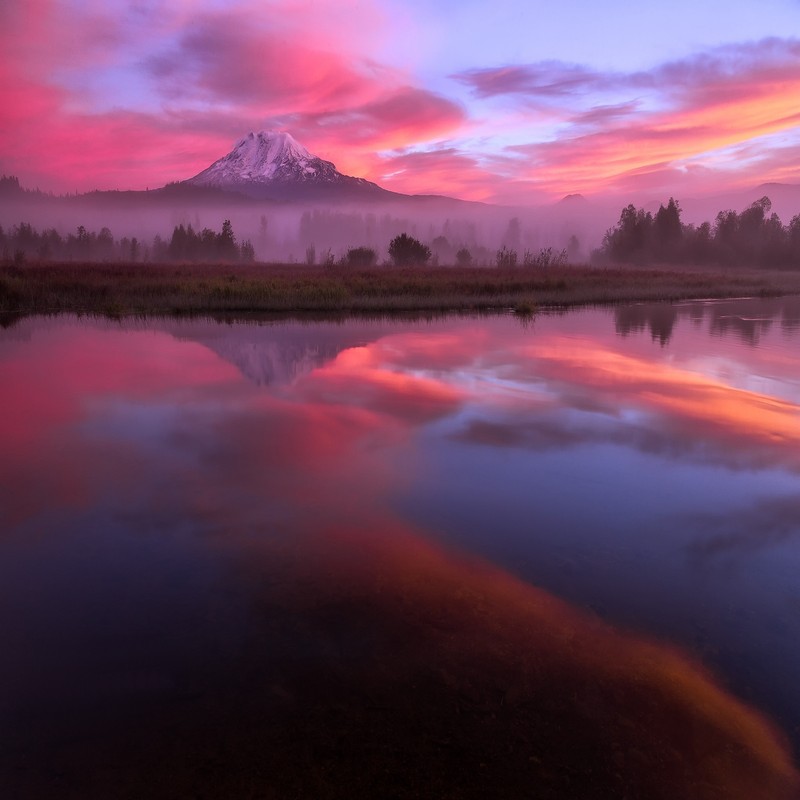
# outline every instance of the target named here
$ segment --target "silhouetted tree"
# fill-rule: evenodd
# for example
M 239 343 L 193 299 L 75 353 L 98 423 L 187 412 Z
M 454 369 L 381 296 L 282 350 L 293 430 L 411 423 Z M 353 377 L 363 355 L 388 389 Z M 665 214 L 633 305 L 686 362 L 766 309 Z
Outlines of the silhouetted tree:
M 20 194 L 24 191 L 20 186 L 18 177 L 2 175 L 0 178 L 0 196 L 10 196 Z
M 516 250 L 520 247 L 521 241 L 521 229 L 519 217 L 512 217 L 509 221 L 507 228 L 502 240 L 502 245 L 510 250 Z
M 220 259 L 224 261 L 234 261 L 238 260 L 239 252 L 236 242 L 231 221 L 227 219 L 223 221 L 221 232 L 217 238 L 217 253 Z
M 186 228 L 181 224 L 175 227 L 168 247 L 168 253 L 171 260 L 176 261 L 186 260 L 187 242 L 188 238 Z
M 115 245 L 112 233 L 109 228 L 103 227 L 97 236 L 95 242 L 95 246 L 96 250 L 95 257 L 101 260 L 108 261 L 112 259 L 114 255 L 114 249 Z
M 791 263 L 800 264 L 800 213 L 792 218 L 788 228 L 787 237 Z
M 250 240 L 244 240 L 240 246 L 240 258 L 243 263 L 253 263 L 255 260 L 255 250 Z
M 394 238 L 390 243 L 389 248 L 389 255 L 396 266 L 406 266 L 416 264 L 423 264 L 427 263 L 431 256 L 431 249 L 414 238 L 402 233 Z
M 709 263 L 713 260 L 714 252 L 711 224 L 706 221 L 696 228 L 692 225 L 684 227 L 684 251 L 683 260 L 689 263 L 704 264 Z
M 152 247 L 150 253 L 150 257 L 152 261 L 158 263 L 168 261 L 168 245 L 164 241 L 160 235 L 156 235 L 153 240 Z
M 714 263 L 722 265 L 800 266 L 800 221 L 784 226 L 777 214 L 771 213 L 771 203 L 768 197 L 762 197 L 740 213 L 730 209 L 718 212 L 713 225 L 706 222 L 697 227 L 680 223 L 680 207 L 671 197 L 667 207 L 661 205 L 654 219 L 643 210 L 630 205 L 624 209 L 616 227 L 608 231 L 604 239 L 601 255 L 611 260 L 624 262 L 662 260 L 671 263 Z
M 653 220 L 653 233 L 656 259 L 669 261 L 674 260 L 680 247 L 683 233 L 680 217 L 680 206 L 671 196 L 666 207 L 661 205 Z
M 433 238 L 431 242 L 431 249 L 435 264 L 443 264 L 452 263 L 453 255 L 453 249 L 445 235 L 440 235 Z
M 718 211 L 714 225 L 714 240 L 717 245 L 729 245 L 732 249 L 736 245 L 739 223 L 738 214 L 732 210 Z
M 606 233 L 603 242 L 603 248 L 613 261 L 627 262 L 646 261 L 650 255 L 649 246 L 652 232 L 653 220 L 652 214 L 641 209 L 637 209 L 631 204 L 622 210 L 617 226 Z

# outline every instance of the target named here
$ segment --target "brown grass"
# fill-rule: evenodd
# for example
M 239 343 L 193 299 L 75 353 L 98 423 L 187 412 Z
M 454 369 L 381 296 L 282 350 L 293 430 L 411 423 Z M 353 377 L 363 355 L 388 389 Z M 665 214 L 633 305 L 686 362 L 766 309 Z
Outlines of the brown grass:
M 439 267 L 350 269 L 279 265 L 30 264 L 0 266 L 0 314 L 24 314 L 69 312 L 121 316 L 126 315 L 279 313 L 300 314 L 311 312 L 360 313 L 498 311 L 513 309 L 525 314 L 543 306 L 617 303 L 625 301 L 670 301 L 711 297 L 770 296 L 800 293 L 800 272 L 735 269 L 712 271 L 705 269 L 602 268 L 572 266 L 543 269 L 517 269 Z

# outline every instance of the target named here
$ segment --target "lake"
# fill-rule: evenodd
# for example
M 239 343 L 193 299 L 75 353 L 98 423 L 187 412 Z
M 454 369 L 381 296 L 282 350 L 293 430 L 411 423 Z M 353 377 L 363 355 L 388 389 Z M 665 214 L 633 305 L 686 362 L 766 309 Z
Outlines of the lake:
M 513 316 L 444 317 L 427 320 L 274 321 L 23 319 L 0 330 L 0 795 L 11 798 L 271 797 L 796 797 L 800 704 L 800 297 L 637 305 Z

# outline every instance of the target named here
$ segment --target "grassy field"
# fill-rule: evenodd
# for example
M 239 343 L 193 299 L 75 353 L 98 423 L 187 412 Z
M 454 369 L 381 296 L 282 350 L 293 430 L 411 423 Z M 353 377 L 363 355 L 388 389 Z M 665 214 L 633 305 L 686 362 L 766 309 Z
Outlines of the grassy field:
M 68 264 L 32 264 L 0 266 L 0 312 L 4 315 L 71 312 L 114 316 L 137 315 L 274 313 L 287 314 L 322 313 L 351 314 L 355 313 L 504 311 L 510 309 L 526 315 L 544 306 L 618 303 L 628 301 L 670 301 L 711 297 L 772 296 L 800 293 L 800 272 L 733 269 L 714 271 L 697 269 L 607 268 L 572 266 L 543 269 L 519 268 L 514 269 L 437 267 L 356 269 L 311 267 L 303 265 L 236 265 Z

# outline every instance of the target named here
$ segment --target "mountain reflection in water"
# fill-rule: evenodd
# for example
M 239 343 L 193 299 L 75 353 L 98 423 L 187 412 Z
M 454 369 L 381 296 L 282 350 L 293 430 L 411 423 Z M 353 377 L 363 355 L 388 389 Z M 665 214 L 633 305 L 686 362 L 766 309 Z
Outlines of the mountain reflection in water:
M 0 789 L 3 797 L 594 797 L 791 798 L 799 791 L 793 756 L 800 718 L 797 589 L 798 363 L 791 300 L 700 304 L 542 316 L 526 329 L 510 318 L 330 324 L 124 323 L 31 319 L 0 332 L 0 593 Z M 753 336 L 718 319 L 776 319 Z

